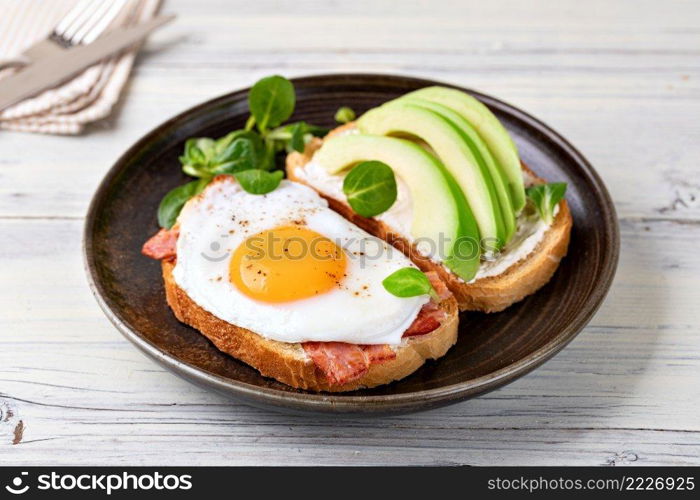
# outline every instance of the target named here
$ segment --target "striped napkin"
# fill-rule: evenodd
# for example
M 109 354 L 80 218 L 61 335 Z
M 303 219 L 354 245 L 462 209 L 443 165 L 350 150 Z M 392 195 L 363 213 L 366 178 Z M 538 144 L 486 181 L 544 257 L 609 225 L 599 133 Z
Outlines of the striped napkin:
M 35 97 L 27 99 L 0 112 L 0 129 L 39 133 L 72 135 L 81 133 L 87 124 L 107 117 L 117 102 L 129 76 L 136 54 L 135 50 L 94 65 L 59 87 L 45 91 Z M 15 57 L 30 45 L 46 37 L 75 4 L 77 0 L 0 0 L 0 55 L 0 59 Z M 129 0 L 118 16 L 114 19 L 109 28 L 140 23 L 154 16 L 160 5 L 160 0 Z M 15 69 L 7 69 L 0 72 L 0 80 L 12 73 Z

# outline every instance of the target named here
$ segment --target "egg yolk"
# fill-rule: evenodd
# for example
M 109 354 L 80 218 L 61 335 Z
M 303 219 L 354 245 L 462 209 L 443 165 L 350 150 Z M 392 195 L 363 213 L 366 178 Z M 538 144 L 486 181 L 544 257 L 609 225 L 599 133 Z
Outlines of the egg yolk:
M 247 296 L 257 300 L 274 303 L 292 301 L 307 298 L 325 293 L 338 286 L 344 277 L 347 263 L 345 253 L 342 248 L 326 237 L 305 227 L 297 226 L 282 226 L 274 229 L 263 231 L 246 239 L 235 251 L 230 261 L 229 270 L 230 281 Z

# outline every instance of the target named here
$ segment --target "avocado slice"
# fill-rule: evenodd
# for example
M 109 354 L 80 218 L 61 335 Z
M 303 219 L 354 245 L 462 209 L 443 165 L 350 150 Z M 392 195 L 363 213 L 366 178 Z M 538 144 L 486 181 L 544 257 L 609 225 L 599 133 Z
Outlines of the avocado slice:
M 489 250 L 499 250 L 506 242 L 506 232 L 500 208 L 489 172 L 479 164 L 457 127 L 435 112 L 404 100 L 394 100 L 367 112 L 357 122 L 358 128 L 365 133 L 378 135 L 407 136 L 421 140 L 434 152 L 457 182 L 465 196 L 477 222 L 482 239 L 481 246 Z
M 460 188 L 439 160 L 419 146 L 407 140 L 388 137 L 359 134 L 351 134 L 326 139 L 314 157 L 330 174 L 337 174 L 362 161 L 377 160 L 389 165 L 408 187 L 413 205 L 413 220 L 411 226 L 411 236 L 415 242 L 422 241 L 433 243 L 433 248 L 444 257 L 443 263 L 464 280 L 471 280 L 478 270 L 480 261 L 480 237 L 477 224 Z M 444 249 L 437 246 L 444 245 Z
M 505 227 L 505 243 L 509 242 L 516 230 L 515 213 L 507 185 L 507 181 L 503 177 L 486 145 L 473 127 L 460 115 L 448 108 L 439 104 L 421 99 L 408 97 L 407 101 L 438 113 L 459 129 L 464 139 L 471 150 L 473 155 L 483 170 L 488 170 L 494 189 L 493 194 L 498 201 L 500 208 L 500 214 L 503 219 Z
M 507 181 L 514 210 L 518 213 L 522 210 L 526 201 L 521 165 L 516 146 L 505 128 L 491 111 L 482 103 L 470 95 L 455 89 L 436 86 L 420 89 L 405 95 L 404 98 L 419 98 L 440 104 L 449 108 L 461 115 L 475 128 L 488 147 Z

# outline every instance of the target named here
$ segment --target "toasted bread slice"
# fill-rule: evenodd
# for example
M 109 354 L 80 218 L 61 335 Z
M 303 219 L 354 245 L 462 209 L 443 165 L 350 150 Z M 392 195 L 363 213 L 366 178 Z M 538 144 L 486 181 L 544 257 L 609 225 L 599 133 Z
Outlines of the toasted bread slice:
M 300 343 L 286 343 L 268 339 L 244 328 L 233 325 L 216 317 L 198 305 L 176 284 L 172 274 L 175 263 L 163 259 L 162 269 L 167 301 L 178 320 L 197 329 L 220 350 L 252 366 L 262 374 L 294 387 L 314 391 L 341 392 L 374 387 L 404 378 L 420 367 L 427 359 L 436 359 L 444 355 L 457 340 L 458 313 L 457 302 L 452 296 L 441 301 L 439 306 L 446 314 L 444 320 L 437 329 L 427 334 L 404 338 L 402 344 L 395 348 L 396 355 L 394 359 L 372 364 L 366 373 L 359 378 L 342 385 L 331 384 L 322 371 L 318 370 Z
M 440 264 L 420 255 L 408 240 L 391 232 L 390 228 L 381 221 L 365 218 L 356 214 L 345 201 L 330 198 L 320 193 L 328 201 L 331 208 L 358 226 L 370 233 L 387 241 L 412 258 L 415 264 L 425 272 L 436 271 L 457 299 L 460 310 L 491 312 L 498 312 L 532 294 L 549 281 L 567 252 L 572 224 L 572 219 L 566 200 L 561 200 L 556 217 L 543 238 L 531 253 L 511 266 L 503 274 L 482 278 L 468 283 L 463 281 Z M 288 155 L 286 161 L 287 178 L 298 182 L 305 183 L 297 174 L 298 170 L 307 164 L 322 144 L 322 140 L 315 138 L 307 144 L 304 153 L 293 152 Z M 335 129 L 330 133 L 329 137 L 355 127 L 352 122 Z M 530 173 L 538 182 L 546 182 L 535 174 L 523 163 L 523 169 Z

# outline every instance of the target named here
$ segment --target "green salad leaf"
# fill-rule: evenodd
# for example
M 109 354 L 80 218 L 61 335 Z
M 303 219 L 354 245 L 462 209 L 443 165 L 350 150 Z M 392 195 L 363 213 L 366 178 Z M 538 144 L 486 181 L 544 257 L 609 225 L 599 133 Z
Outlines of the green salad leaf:
M 257 168 L 262 168 L 262 156 L 260 152 L 256 151 L 256 147 L 250 138 L 241 137 L 234 140 L 217 158 L 217 163 L 210 171 L 212 175 L 225 174 L 232 174 L 241 171 Z
M 192 197 L 202 192 L 211 179 L 200 179 L 177 187 L 168 192 L 161 201 L 158 208 L 158 222 L 161 227 L 169 229 L 173 226 L 184 204 Z
M 184 203 L 191 197 L 201 192 L 215 175 L 233 175 L 247 192 L 255 194 L 264 194 L 276 189 L 284 175 L 281 170 L 277 170 L 277 153 L 296 151 L 303 152 L 306 144 L 313 136 L 322 137 L 328 133 L 328 128 L 316 126 L 303 121 L 282 125 L 293 113 L 295 104 L 295 93 L 293 84 L 282 76 L 270 76 L 259 81 L 252 87 L 248 100 L 250 115 L 244 128 L 233 131 L 217 139 L 206 137 L 189 138 L 185 143 L 183 154 L 179 158 L 183 172 L 192 177 L 199 179 L 174 189 L 164 197 L 158 211 L 159 224 L 163 227 L 172 227 Z
M 224 173 L 232 173 L 253 168 L 267 168 L 267 162 L 265 145 L 261 137 L 256 133 L 243 130 L 239 130 L 231 133 L 217 140 L 206 138 L 194 138 L 186 141 L 184 154 L 180 158 L 183 170 L 187 174 L 194 177 L 205 178 Z
M 349 107 L 345 106 L 339 108 L 336 112 L 334 118 L 336 122 L 343 124 L 353 121 L 356 117 L 354 110 Z
M 304 129 L 302 122 L 296 124 L 292 127 L 292 131 L 290 139 L 290 148 L 298 152 L 303 153 L 305 148 Z
M 372 217 L 382 213 L 390 208 L 397 199 L 397 185 L 393 170 L 387 164 L 377 161 L 367 161 L 357 164 L 348 174 L 343 181 L 343 190 L 352 209 L 361 216 Z
M 567 188 L 567 184 L 562 182 L 536 185 L 526 189 L 526 195 L 533 203 L 541 218 L 548 224 L 552 223 L 554 216 L 554 209 L 564 196 Z
M 209 138 L 191 138 L 186 141 L 184 154 L 179 157 L 179 159 L 184 168 L 196 173 L 201 168 L 209 163 L 211 157 L 214 156 L 214 141 Z M 200 175 L 195 176 L 200 177 Z
M 407 267 L 396 271 L 382 281 L 383 286 L 389 293 L 402 298 L 424 295 L 429 295 L 436 300 L 440 300 L 428 277 L 417 268 Z
M 265 132 L 268 128 L 272 128 L 276 127 L 289 118 L 294 111 L 295 103 L 295 91 L 292 83 L 282 76 L 274 75 L 260 80 L 252 87 L 248 97 L 250 111 L 260 132 Z
M 258 169 L 251 169 L 236 173 L 234 175 L 245 191 L 252 194 L 260 195 L 269 193 L 278 187 L 283 177 L 283 172 L 280 170 L 270 172 Z
M 275 150 L 278 151 L 286 150 L 288 152 L 294 151 L 303 152 L 306 144 L 312 137 L 324 137 L 330 130 L 326 128 L 312 125 L 302 121 L 285 125 L 272 130 L 266 134 L 266 140 L 275 142 Z

